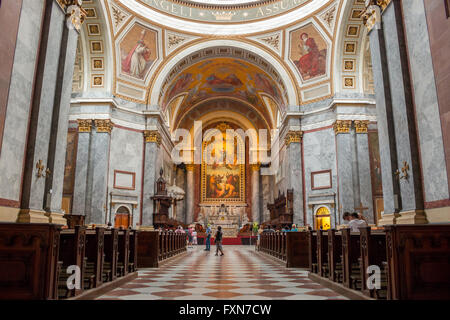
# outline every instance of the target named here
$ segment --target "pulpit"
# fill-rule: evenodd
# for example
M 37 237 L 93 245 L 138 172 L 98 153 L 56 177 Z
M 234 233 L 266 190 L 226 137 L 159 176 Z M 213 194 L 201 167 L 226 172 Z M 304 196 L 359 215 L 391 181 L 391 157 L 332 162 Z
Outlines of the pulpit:
M 270 220 L 265 222 L 264 221 L 264 225 L 268 225 L 273 226 L 280 229 L 284 226 L 288 225 L 290 226 L 293 222 L 293 189 L 287 189 L 287 195 L 279 193 L 278 197 L 273 204 L 268 204 L 267 207 L 270 212 Z
M 163 175 L 163 170 L 161 169 L 159 178 L 156 183 L 156 191 L 155 195 L 150 198 L 153 200 L 153 224 L 155 228 L 175 228 L 180 225 L 184 225 L 182 223 L 174 219 L 170 218 L 169 211 L 172 205 L 174 199 L 169 195 L 167 190 L 165 178 L 164 180 Z

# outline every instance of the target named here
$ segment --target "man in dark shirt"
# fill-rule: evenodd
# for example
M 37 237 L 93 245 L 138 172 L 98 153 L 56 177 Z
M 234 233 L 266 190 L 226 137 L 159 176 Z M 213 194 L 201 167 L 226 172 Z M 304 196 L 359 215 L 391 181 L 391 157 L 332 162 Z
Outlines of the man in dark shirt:
M 216 254 L 215 254 L 217 257 L 219 250 L 221 254 L 219 255 L 223 256 L 224 254 L 222 248 L 222 238 L 223 234 L 221 230 L 222 229 L 221 226 L 218 226 L 218 229 L 215 236 L 216 250 Z

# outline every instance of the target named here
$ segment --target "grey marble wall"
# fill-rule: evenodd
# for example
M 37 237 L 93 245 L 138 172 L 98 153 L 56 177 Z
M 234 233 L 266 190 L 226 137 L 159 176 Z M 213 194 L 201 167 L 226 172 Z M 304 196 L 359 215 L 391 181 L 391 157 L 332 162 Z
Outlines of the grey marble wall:
M 181 169 L 182 168 L 177 168 L 176 173 L 176 185 L 182 189 L 186 192 L 186 175 L 185 170 Z M 181 221 L 186 223 L 186 216 L 185 205 L 186 197 L 184 197 L 184 199 L 180 201 L 177 202 L 177 220 Z
M 449 198 L 448 184 L 442 133 L 436 87 L 431 54 L 429 37 L 423 0 L 409 0 L 407 4 L 403 5 L 403 12 L 405 31 L 407 38 L 407 46 L 409 53 L 410 70 L 413 89 L 420 148 L 421 163 L 423 174 L 425 201 L 435 201 Z
M 75 173 L 74 189 L 72 210 L 72 214 L 77 215 L 86 215 L 87 209 L 87 195 L 88 191 L 87 187 L 88 181 L 89 156 L 90 150 L 90 146 L 91 132 L 79 132 L 78 134 L 77 155 Z
M 108 194 L 111 192 L 129 197 L 135 197 L 140 200 L 141 196 L 142 175 L 143 177 L 142 166 L 144 149 L 142 133 L 115 127 L 111 133 L 111 141 L 109 163 Z M 123 171 L 133 173 L 135 174 L 135 190 L 130 190 L 120 189 L 114 188 L 114 174 L 115 170 Z M 140 202 L 139 200 L 137 206 L 133 211 L 134 215 L 132 219 L 133 227 L 139 222 L 141 209 Z M 109 210 L 110 204 L 108 200 L 108 215 L 111 211 L 111 215 L 108 220 L 114 225 L 114 216 L 115 212 Z
M 305 177 L 304 186 L 306 193 L 307 220 L 306 223 L 314 227 L 314 208 L 313 202 L 327 201 L 334 202 L 337 191 L 337 175 L 336 158 L 335 135 L 334 131 L 331 127 L 327 129 L 310 132 L 304 132 L 303 138 Z M 311 173 L 325 170 L 331 170 L 332 183 L 332 187 L 328 189 L 316 190 L 312 190 L 311 179 Z M 331 222 L 333 226 L 335 222 L 335 208 L 330 205 L 331 213 Z
M 260 197 L 259 199 L 260 191 L 260 183 L 259 179 L 260 175 L 260 171 L 258 170 L 253 170 L 253 168 L 251 173 L 252 195 L 252 222 L 256 222 L 260 223 Z
M 39 48 L 39 44 L 43 11 L 45 0 L 23 0 L 20 19 L 9 93 L 7 107 L 2 149 L 0 155 L 0 198 L 18 201 L 20 199 L 22 175 L 22 164 L 24 159 L 27 134 L 29 113 L 31 104 L 33 87 L 33 81 L 35 74 L 35 68 L 37 61 L 37 52 Z

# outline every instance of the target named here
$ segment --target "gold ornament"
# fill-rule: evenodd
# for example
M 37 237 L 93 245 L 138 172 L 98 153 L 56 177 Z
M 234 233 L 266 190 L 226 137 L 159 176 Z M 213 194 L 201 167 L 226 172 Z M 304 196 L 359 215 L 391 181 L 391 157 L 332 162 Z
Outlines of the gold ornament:
M 369 121 L 365 120 L 356 120 L 354 121 L 355 129 L 356 133 L 367 133 L 368 131 L 368 129 Z
M 94 120 L 96 128 L 97 128 L 97 132 L 100 132 L 111 133 L 113 126 L 111 120 L 107 119 L 102 119 L 98 120 Z
M 156 143 L 159 147 L 161 144 L 161 140 L 162 142 L 161 135 L 157 130 L 145 130 L 144 133 L 145 142 L 151 142 Z
M 288 146 L 292 143 L 301 143 L 302 139 L 303 133 L 302 131 L 288 131 L 288 132 L 285 137 L 285 142 L 286 146 Z
M 335 134 L 344 133 L 349 133 L 352 121 L 350 120 L 337 120 L 334 125 Z
M 77 120 L 78 124 L 78 132 L 91 132 L 92 124 L 92 120 L 88 119 L 79 119 Z

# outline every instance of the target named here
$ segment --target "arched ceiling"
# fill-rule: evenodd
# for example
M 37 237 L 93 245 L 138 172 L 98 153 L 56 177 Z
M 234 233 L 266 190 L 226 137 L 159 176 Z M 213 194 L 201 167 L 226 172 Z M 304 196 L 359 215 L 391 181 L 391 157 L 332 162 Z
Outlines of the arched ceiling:
M 222 57 L 198 62 L 190 66 L 183 71 L 177 74 L 167 87 L 162 99 L 163 112 L 170 106 L 169 114 L 175 119 L 178 113 L 183 113 L 191 107 L 206 99 L 213 99 L 218 97 L 225 98 L 234 98 L 245 102 L 255 107 L 270 120 L 271 126 L 275 125 L 272 119 L 276 119 L 278 110 L 271 110 L 265 105 L 264 96 L 268 97 L 275 101 L 277 106 L 284 108 L 285 104 L 283 96 L 277 84 L 267 73 L 257 66 L 246 61 L 234 58 L 226 57 Z M 179 105 L 171 103 L 173 101 L 179 101 Z

